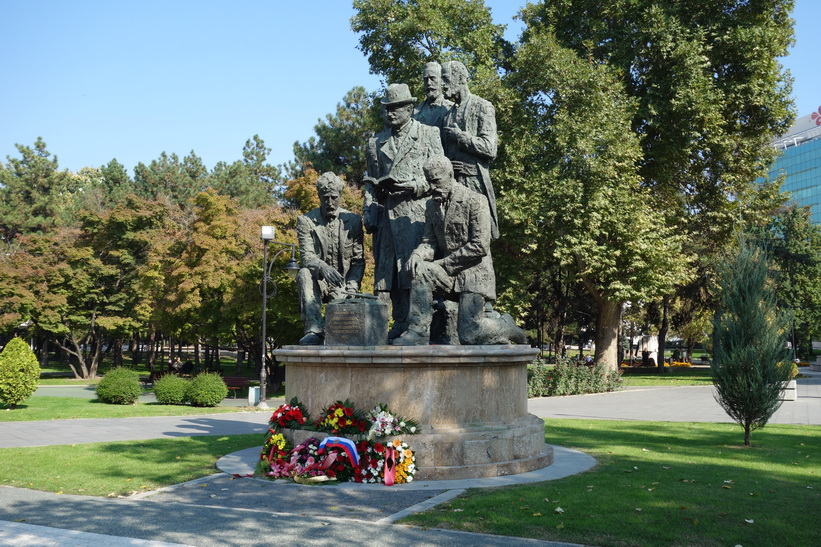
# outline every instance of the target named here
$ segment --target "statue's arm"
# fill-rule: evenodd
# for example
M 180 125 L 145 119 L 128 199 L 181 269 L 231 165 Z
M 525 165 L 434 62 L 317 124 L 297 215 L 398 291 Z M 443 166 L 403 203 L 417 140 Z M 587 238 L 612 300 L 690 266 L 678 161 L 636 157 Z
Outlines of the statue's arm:
M 443 259 L 441 265 L 449 275 L 453 276 L 464 270 L 480 263 L 485 256 L 489 254 L 491 238 L 491 218 L 488 204 L 485 196 L 477 196 L 470 204 L 468 211 L 468 238 L 465 244 Z
M 475 135 L 465 131 L 459 132 L 456 137 L 457 145 L 472 154 L 483 158 L 489 161 L 494 159 L 497 154 L 497 131 L 495 115 L 495 109 L 491 104 L 486 102 L 481 104 L 477 112 L 478 117 L 477 122 L 477 130 Z
M 424 138 L 420 140 L 424 147 L 424 155 L 425 161 L 438 156 L 444 156 L 444 154 L 439 129 L 435 127 L 423 125 L 422 127 Z M 415 198 L 420 198 L 428 194 L 430 189 L 430 186 L 424 175 L 415 180 L 413 192 Z
M 323 278 L 325 269 L 332 269 L 319 255 L 314 243 L 313 234 L 314 224 L 306 215 L 302 215 L 297 220 L 297 233 L 302 261 L 302 266 L 309 269 L 315 278 Z
M 346 274 L 346 289 L 351 291 L 358 292 L 360 288 L 365 269 L 364 248 L 364 234 L 362 220 L 359 215 L 352 215 L 353 221 L 350 226 L 349 237 L 352 241 L 352 253 L 349 270 Z

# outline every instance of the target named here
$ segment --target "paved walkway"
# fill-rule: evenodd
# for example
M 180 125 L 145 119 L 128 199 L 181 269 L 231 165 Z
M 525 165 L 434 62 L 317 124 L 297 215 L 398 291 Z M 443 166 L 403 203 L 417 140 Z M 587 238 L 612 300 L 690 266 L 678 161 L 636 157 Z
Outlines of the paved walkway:
M 255 545 L 278 543 L 308 545 L 350 543 L 379 546 L 387 541 L 402 545 L 567 545 L 558 543 L 438 530 L 426 530 L 391 524 L 408 513 L 441 504 L 471 487 L 550 480 L 590 468 L 595 463 L 589 456 L 556 446 L 556 463 L 544 470 L 513 477 L 467 481 L 418 482 L 389 488 L 379 485 L 342 485 L 317 488 L 285 483 L 233 477 L 228 473 L 245 473 L 256 459 L 256 448 L 230 455 L 217 464 L 225 473 L 127 499 L 62 495 L 0 486 L 0 545 L 76 546 Z M 29 446 L 57 444 L 237 433 L 263 433 L 270 412 L 246 412 L 203 416 L 49 421 L 45 422 L 0 422 L 0 447 Z M 529 411 L 543 418 L 565 418 L 731 422 L 712 396 L 712 387 L 707 387 L 631 388 L 615 393 L 529 400 Z M 770 422 L 821 425 L 821 373 L 802 372 L 811 377 L 798 380 L 799 400 L 785 402 Z M 69 396 L 64 389 L 48 388 L 37 396 Z M 76 396 L 89 396 L 79 388 L 71 388 Z M 282 400 L 271 400 L 272 407 Z

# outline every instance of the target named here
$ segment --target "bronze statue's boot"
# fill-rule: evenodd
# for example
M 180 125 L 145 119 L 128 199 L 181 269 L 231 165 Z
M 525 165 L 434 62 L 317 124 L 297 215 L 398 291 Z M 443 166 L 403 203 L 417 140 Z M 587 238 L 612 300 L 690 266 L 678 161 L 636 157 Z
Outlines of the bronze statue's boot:
M 392 345 L 406 346 L 429 345 L 429 335 L 423 334 L 411 329 L 409 329 L 399 337 L 392 341 Z
M 324 345 L 324 334 L 320 333 L 308 332 L 300 339 L 299 344 L 302 345 Z

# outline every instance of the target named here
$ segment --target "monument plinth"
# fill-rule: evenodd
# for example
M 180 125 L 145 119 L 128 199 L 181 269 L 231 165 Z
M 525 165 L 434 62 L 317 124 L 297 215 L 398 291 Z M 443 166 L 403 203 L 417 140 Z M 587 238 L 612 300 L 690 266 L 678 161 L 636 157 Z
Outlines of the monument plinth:
M 537 354 L 537 349 L 515 345 L 450 346 L 286 346 L 275 351 L 275 355 L 286 367 L 286 400 L 296 397 L 305 405 L 311 416 L 316 416 L 335 401 L 348 399 L 364 411 L 382 402 L 399 414 L 415 420 L 420 424 L 419 433 L 402 437 L 416 453 L 417 480 L 434 480 L 500 476 L 539 469 L 552 463 L 552 450 L 544 442 L 544 425 L 542 419 L 527 413 L 527 365 Z M 295 443 L 316 433 L 308 431 L 290 432 Z
M 326 305 L 326 337 L 325 344 L 332 346 L 367 346 L 386 345 L 388 341 L 388 325 L 390 317 L 388 306 L 374 298 L 355 297 L 337 302 L 333 302 Z

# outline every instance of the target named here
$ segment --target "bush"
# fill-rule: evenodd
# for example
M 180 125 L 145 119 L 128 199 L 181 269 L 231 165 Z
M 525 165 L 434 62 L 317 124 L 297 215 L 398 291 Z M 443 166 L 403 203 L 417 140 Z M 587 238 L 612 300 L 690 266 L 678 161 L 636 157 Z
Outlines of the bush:
M 25 341 L 19 338 L 14 338 L 6 346 L 0 355 L 0 400 L 13 408 L 33 394 L 36 389 L 40 373 L 40 368 L 36 356 Z
M 609 370 L 603 365 L 598 365 L 591 367 L 575 364 L 573 357 L 560 357 L 555 366 L 548 366 L 541 359 L 537 359 L 528 366 L 528 397 L 573 395 L 578 394 L 608 392 L 620 388 L 622 383 L 620 371 Z
M 188 392 L 188 398 L 193 406 L 204 407 L 210 407 L 217 406 L 228 394 L 228 389 L 224 381 L 220 375 L 216 373 L 205 372 L 194 377 L 191 381 Z
M 159 404 L 176 405 L 188 404 L 189 400 L 188 392 L 190 388 L 191 381 L 174 374 L 168 374 L 163 376 L 154 382 L 154 393 Z
M 783 383 L 792 375 L 793 367 L 779 365 L 787 360 L 789 351 L 786 344 L 792 318 L 778 307 L 779 299 L 770 275 L 770 258 L 767 252 L 751 239 L 741 235 L 737 251 L 719 263 L 717 275 L 718 303 L 713 321 L 713 345 L 714 359 L 711 369 L 717 400 L 731 418 L 744 428 L 744 445 L 751 446 L 751 431 L 764 427 L 782 403 Z
M 97 396 L 103 403 L 112 404 L 119 404 L 123 405 L 135 403 L 142 392 L 138 373 L 130 369 L 119 367 L 108 371 L 98 385 L 96 391 Z

